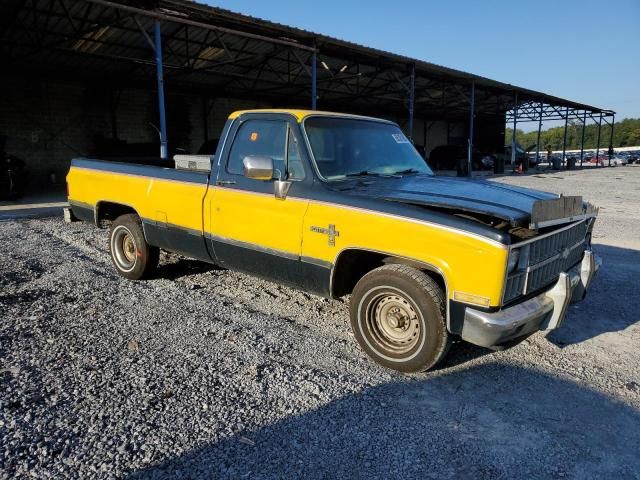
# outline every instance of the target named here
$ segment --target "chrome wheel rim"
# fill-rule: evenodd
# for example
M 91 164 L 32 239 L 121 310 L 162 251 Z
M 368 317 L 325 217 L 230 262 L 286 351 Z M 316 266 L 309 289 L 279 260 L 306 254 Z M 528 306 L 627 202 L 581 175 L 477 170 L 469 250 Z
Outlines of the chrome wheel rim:
M 378 346 L 391 353 L 400 355 L 405 354 L 413 350 L 420 340 L 421 326 L 418 313 L 410 301 L 402 295 L 392 292 L 384 292 L 375 296 L 370 302 L 367 314 L 367 324 L 373 340 Z
M 111 249 L 112 255 L 118 267 L 125 272 L 131 271 L 135 266 L 138 252 L 132 233 L 125 227 L 121 225 L 114 229 L 111 240 Z

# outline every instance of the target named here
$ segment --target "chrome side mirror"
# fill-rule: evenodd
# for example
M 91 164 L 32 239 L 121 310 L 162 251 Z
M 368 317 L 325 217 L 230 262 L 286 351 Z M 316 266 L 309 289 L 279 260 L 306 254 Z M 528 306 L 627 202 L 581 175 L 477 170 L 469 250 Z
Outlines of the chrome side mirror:
M 245 177 L 258 180 L 272 180 L 274 175 L 274 170 L 273 159 L 269 157 L 263 156 L 250 155 L 243 158 L 244 175 Z

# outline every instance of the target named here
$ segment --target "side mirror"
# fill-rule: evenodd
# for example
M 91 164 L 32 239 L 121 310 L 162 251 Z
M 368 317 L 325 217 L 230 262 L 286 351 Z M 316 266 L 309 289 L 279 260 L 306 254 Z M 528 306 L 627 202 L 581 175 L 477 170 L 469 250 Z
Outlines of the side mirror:
M 272 157 L 250 155 L 243 158 L 244 175 L 245 177 L 258 180 L 272 180 L 274 176 L 274 167 Z

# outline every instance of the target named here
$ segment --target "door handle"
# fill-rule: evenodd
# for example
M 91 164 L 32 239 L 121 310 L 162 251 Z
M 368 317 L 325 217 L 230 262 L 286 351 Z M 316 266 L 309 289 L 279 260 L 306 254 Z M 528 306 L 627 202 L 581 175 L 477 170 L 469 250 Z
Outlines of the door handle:
M 232 185 L 236 184 L 236 181 L 232 180 L 219 180 L 215 183 L 218 185 Z

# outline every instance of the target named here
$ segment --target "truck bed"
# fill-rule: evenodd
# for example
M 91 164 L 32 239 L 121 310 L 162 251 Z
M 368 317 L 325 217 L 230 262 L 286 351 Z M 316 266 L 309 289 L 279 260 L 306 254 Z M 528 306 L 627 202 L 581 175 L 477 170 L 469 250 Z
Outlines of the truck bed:
M 204 249 L 203 230 L 203 200 L 207 190 L 209 174 L 201 172 L 177 170 L 173 168 L 82 158 L 72 160 L 71 166 L 67 179 L 70 204 L 75 215 L 84 219 L 100 219 L 100 211 L 109 207 L 110 203 L 131 206 L 142 219 L 144 229 L 150 243 L 158 246 L 172 249 L 181 252 L 188 252 L 192 256 L 201 251 L 200 242 Z

